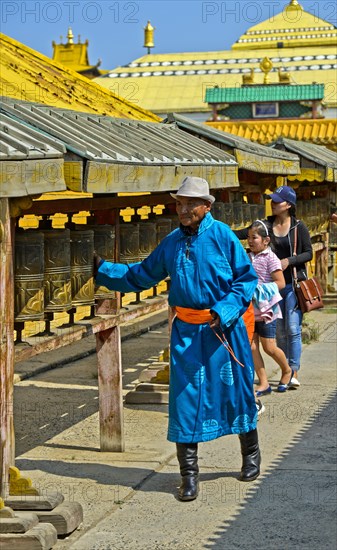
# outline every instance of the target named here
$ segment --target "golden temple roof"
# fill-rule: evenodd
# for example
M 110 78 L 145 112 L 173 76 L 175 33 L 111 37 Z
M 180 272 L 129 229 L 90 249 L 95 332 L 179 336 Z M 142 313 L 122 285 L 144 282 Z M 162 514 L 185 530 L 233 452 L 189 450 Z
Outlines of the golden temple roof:
M 21 100 L 40 103 L 47 105 L 69 109 L 124 118 L 130 118 L 147 121 L 159 121 L 158 117 L 152 113 L 143 109 L 137 105 L 119 97 L 115 94 L 103 89 L 95 83 L 15 40 L 0 33 L 0 95 Z
M 337 150 L 337 120 L 333 119 L 287 120 L 279 120 L 272 121 L 234 121 L 207 122 L 208 125 L 219 130 L 252 140 L 261 144 L 269 144 L 275 141 L 278 137 L 282 137 L 305 142 L 309 142 L 320 145 L 325 145 L 332 149 Z
M 69 26 L 68 30 L 66 43 L 62 43 L 62 36 L 60 44 L 56 44 L 54 40 L 52 43 L 53 49 L 53 62 L 61 63 L 76 72 L 84 73 L 83 72 L 96 69 L 96 75 L 98 76 L 101 72 L 97 69 L 101 62 L 101 60 L 97 61 L 96 65 L 90 65 L 89 61 L 88 50 L 89 41 L 81 42 L 80 36 L 78 36 L 78 42 L 74 44 L 74 36 L 71 28 Z
M 305 11 L 301 5 L 297 0 L 292 0 L 286 5 L 281 13 L 275 15 L 271 9 L 270 18 L 250 28 L 233 44 L 232 49 L 235 50 L 259 49 L 268 47 L 277 48 L 299 47 L 306 46 L 321 46 L 332 45 L 336 43 L 336 29 L 333 25 L 313 14 Z
M 210 107 L 204 102 L 206 87 L 241 87 L 243 75 L 250 74 L 252 68 L 255 68 L 255 81 L 263 83 L 263 74 L 259 65 L 264 57 L 268 57 L 274 65 L 270 75 L 270 84 L 279 83 L 278 70 L 282 68 L 290 74 L 290 84 L 310 84 L 317 83 L 325 85 L 325 104 L 330 107 L 337 106 L 337 85 L 336 80 L 337 58 L 337 29 L 329 23 L 297 7 L 295 2 L 287 15 L 293 14 L 291 24 L 285 20 L 283 12 L 247 30 L 245 35 L 256 42 L 236 42 L 231 50 L 206 52 L 151 54 L 139 58 L 122 67 L 117 68 L 93 80 L 102 86 L 137 104 L 160 114 L 171 112 L 184 113 L 191 112 L 210 112 Z M 287 39 L 288 34 L 292 36 L 301 36 L 298 40 Z

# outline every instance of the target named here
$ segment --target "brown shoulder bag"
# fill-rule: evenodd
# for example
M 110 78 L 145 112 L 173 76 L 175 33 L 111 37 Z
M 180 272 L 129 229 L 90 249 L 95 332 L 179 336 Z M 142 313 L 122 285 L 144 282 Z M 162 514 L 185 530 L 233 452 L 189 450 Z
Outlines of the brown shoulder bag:
M 322 296 L 323 296 L 323 291 L 319 282 L 316 277 L 308 278 L 302 281 L 298 281 L 297 274 L 297 270 L 295 266 L 293 268 L 294 286 L 295 292 L 297 297 L 298 305 L 303 313 L 309 312 L 316 309 L 320 309 L 324 307 Z M 294 248 L 293 255 L 296 255 L 297 241 L 297 227 L 295 227 L 294 234 Z

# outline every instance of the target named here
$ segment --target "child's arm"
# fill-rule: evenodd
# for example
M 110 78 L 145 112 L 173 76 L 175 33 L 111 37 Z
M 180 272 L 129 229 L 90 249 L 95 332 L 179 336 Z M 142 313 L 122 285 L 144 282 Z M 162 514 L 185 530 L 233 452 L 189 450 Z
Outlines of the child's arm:
M 282 290 L 286 285 L 284 276 L 282 270 L 275 270 L 277 271 L 273 271 L 271 274 L 272 281 L 276 283 L 278 287 L 279 290 Z

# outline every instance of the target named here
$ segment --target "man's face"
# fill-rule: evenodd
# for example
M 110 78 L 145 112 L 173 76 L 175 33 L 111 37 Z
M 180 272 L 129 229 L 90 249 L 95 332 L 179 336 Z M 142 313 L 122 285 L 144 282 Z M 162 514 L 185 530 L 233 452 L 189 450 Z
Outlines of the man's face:
M 196 198 L 182 197 L 176 198 L 176 209 L 180 223 L 185 226 L 193 229 L 197 228 L 207 212 L 209 212 L 211 208 L 211 203 L 202 199 Z

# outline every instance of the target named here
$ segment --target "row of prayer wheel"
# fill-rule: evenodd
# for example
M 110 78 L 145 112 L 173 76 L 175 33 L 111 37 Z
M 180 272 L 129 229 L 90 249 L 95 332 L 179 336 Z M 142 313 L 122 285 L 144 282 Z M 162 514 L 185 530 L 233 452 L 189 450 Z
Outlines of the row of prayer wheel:
M 15 244 L 15 272 L 14 276 L 15 294 L 15 321 L 19 322 L 43 320 L 46 313 L 64 312 L 80 306 L 93 306 L 96 300 L 115 298 L 115 293 L 103 287 L 94 288 L 93 271 L 93 256 L 94 250 L 104 259 L 114 261 L 116 248 L 115 241 L 115 225 L 79 225 L 74 230 L 66 229 L 50 229 L 44 230 L 36 229 L 20 230 L 16 233 Z M 147 257 L 156 246 L 177 224 L 169 217 L 163 217 L 155 221 L 142 221 L 138 223 L 120 223 L 119 262 L 124 263 L 135 263 Z
M 265 219 L 265 204 L 251 204 L 240 202 L 225 203 L 220 201 L 215 201 L 212 208 L 212 213 L 214 218 L 225 223 L 231 227 L 236 229 L 243 228 L 250 224 L 257 219 Z
M 328 227 L 329 223 L 330 212 L 329 207 L 329 200 L 326 198 L 311 198 L 308 200 L 301 200 L 297 201 L 296 210 L 296 214 L 297 218 L 302 220 L 308 228 L 311 233 L 316 233 L 326 231 Z

